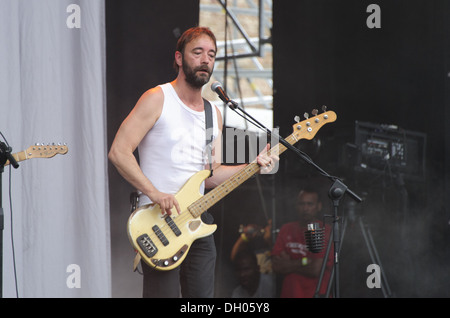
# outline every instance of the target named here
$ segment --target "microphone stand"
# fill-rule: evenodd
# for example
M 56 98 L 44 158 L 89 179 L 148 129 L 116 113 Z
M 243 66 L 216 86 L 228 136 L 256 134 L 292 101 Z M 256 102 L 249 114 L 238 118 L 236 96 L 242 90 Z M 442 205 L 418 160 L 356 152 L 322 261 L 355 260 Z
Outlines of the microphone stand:
M 4 213 L 2 205 L 2 179 L 4 168 L 5 163 L 9 160 L 12 166 L 17 169 L 19 165 L 15 159 L 11 154 L 12 149 L 4 143 L 0 141 L 0 298 L 4 297 L 3 296 L 3 241 L 4 219 Z
M 224 103 L 239 115 L 257 127 L 261 129 L 271 137 L 275 137 L 283 145 L 288 149 L 292 151 L 307 163 L 314 167 L 317 170 L 324 176 L 330 179 L 333 183 L 330 188 L 328 194 L 333 204 L 334 209 L 333 222 L 333 227 L 334 257 L 334 279 L 335 297 L 340 298 L 339 279 L 339 259 L 340 241 L 338 217 L 339 204 L 344 195 L 347 194 L 358 203 L 362 202 L 362 199 L 345 185 L 340 179 L 329 174 L 316 164 L 305 154 L 289 143 L 283 138 L 277 134 L 275 134 L 266 127 L 260 123 L 244 110 L 240 107 L 238 103 L 230 99 L 224 99 L 220 96 Z M 245 115 L 240 114 L 237 109 Z

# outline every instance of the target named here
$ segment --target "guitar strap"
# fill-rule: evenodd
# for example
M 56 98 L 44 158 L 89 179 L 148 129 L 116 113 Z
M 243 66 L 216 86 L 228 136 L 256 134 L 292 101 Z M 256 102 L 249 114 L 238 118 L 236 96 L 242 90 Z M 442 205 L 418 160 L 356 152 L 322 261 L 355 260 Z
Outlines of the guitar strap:
M 203 98 L 204 102 L 205 115 L 206 137 L 206 149 L 208 157 L 208 159 L 210 167 L 210 178 L 213 174 L 212 163 L 212 154 L 213 132 L 213 124 L 212 107 L 209 101 Z

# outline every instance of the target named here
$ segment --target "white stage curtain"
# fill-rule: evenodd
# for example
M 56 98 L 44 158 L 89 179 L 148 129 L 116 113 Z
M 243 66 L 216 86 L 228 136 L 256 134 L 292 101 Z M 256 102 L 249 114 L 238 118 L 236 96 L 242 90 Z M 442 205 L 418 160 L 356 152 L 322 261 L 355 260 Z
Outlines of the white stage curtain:
M 111 297 L 111 267 L 106 125 L 105 0 L 0 0 L 0 130 L 15 153 L 22 151 L 37 143 L 67 143 L 68 154 L 58 154 L 51 158 L 35 158 L 19 162 L 20 167 L 16 169 L 5 168 L 2 178 L 2 189 L 3 207 L 5 216 L 3 238 L 3 297 Z M 9 189 L 10 176 L 12 184 L 11 192 L 12 214 L 10 210 Z

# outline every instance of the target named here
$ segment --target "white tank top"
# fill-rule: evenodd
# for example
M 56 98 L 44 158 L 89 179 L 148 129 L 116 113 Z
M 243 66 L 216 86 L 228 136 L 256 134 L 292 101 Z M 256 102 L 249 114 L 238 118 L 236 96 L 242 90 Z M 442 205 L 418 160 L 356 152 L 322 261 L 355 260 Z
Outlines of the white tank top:
M 140 166 L 146 176 L 159 191 L 172 194 L 177 193 L 189 178 L 197 172 L 204 169 L 208 161 L 208 156 L 206 151 L 205 112 L 194 111 L 183 103 L 170 83 L 160 85 L 164 94 L 164 101 L 161 115 L 152 128 L 143 139 L 138 147 Z M 213 134 L 214 140 L 218 135 L 218 123 L 216 106 L 212 105 L 213 123 Z M 140 195 L 139 205 L 151 203 L 150 199 L 144 195 Z M 204 183 L 199 192 L 204 193 Z

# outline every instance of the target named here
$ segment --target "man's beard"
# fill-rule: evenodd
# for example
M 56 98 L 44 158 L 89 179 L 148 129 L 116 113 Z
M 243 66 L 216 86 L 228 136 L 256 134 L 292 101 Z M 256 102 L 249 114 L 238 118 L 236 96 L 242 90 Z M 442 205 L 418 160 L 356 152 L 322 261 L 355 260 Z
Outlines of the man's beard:
M 202 88 L 205 84 L 209 82 L 211 76 L 212 70 L 211 70 L 206 66 L 201 66 L 194 69 L 191 68 L 183 59 L 183 63 L 182 65 L 183 71 L 186 77 L 186 82 L 192 86 L 194 88 Z M 201 75 L 196 75 L 198 74 L 196 73 L 200 71 L 205 71 L 209 74 L 207 75 L 203 74 Z

